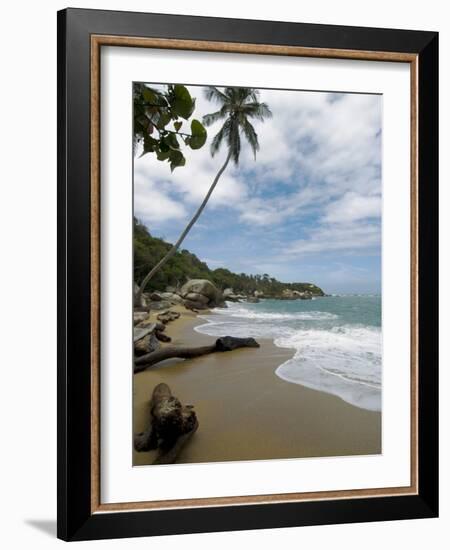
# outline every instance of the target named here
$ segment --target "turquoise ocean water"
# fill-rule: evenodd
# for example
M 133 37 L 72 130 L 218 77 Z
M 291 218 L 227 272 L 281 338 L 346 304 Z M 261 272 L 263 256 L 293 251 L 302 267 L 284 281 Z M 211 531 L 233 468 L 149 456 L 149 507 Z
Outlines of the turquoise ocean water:
M 381 410 L 382 339 L 381 334 L 381 297 L 374 295 L 347 295 L 341 296 L 318 297 L 311 300 L 261 300 L 258 304 L 228 302 L 228 307 L 215 309 L 214 314 L 202 316 L 206 323 L 195 328 L 199 332 L 214 336 L 228 335 L 242 337 L 271 338 L 277 346 L 295 349 L 295 357 L 276 368 L 275 374 L 290 383 L 299 384 L 335 395 L 356 406 L 371 410 Z

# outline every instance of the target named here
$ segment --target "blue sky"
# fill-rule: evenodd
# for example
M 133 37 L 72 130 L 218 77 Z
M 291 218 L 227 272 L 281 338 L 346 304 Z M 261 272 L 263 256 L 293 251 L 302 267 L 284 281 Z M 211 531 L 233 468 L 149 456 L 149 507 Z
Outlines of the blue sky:
M 240 162 L 237 167 L 230 164 L 224 173 L 206 209 L 182 245 L 208 264 L 210 268 L 225 267 L 236 272 L 268 274 L 284 282 L 313 282 L 329 293 L 379 293 L 381 282 L 381 136 L 382 96 L 371 95 L 275 90 L 261 90 L 260 99 L 268 104 L 273 114 L 273 119 L 254 123 L 261 146 L 255 162 L 249 146 L 243 145 Z M 135 159 L 134 172 L 135 198 L 135 214 L 148 228 L 152 234 L 174 242 L 200 203 L 225 157 L 225 149 L 212 159 L 209 149 L 210 142 L 220 127 L 219 123 L 208 129 L 208 142 L 198 151 L 185 150 L 186 165 L 171 172 L 168 164 L 160 162 L 151 154 Z M 217 110 L 216 105 L 205 100 L 201 87 L 192 86 L 188 88 L 197 101 L 194 116 L 200 119 L 204 114 Z

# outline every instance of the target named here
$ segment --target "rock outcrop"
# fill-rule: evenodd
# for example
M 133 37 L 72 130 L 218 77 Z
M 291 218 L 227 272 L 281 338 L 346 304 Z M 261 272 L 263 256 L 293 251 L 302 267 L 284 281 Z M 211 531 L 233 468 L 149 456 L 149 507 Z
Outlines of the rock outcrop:
M 134 327 L 133 335 L 134 351 L 136 357 L 141 356 L 156 351 L 161 347 L 159 341 L 159 334 L 166 329 L 164 324 L 151 322 L 147 319 L 144 319 L 141 323 Z
M 301 292 L 296 290 L 285 289 L 282 293 L 281 299 L 291 300 L 300 299 L 306 300 L 307 299 L 312 299 L 312 293 L 309 291 L 305 291 Z
M 223 299 L 226 301 L 234 302 L 238 302 L 247 298 L 247 296 L 245 295 L 240 294 L 236 294 L 232 288 L 226 288 L 223 292 Z
M 181 306 L 183 303 L 183 298 L 178 294 L 174 292 L 170 292 L 166 291 L 167 292 L 160 292 L 158 293 L 160 297 L 164 300 L 169 302 L 174 305 L 180 304 Z
M 147 319 L 148 315 L 148 311 L 142 311 L 144 312 L 138 311 L 134 311 L 133 315 L 133 319 L 134 325 L 136 325 Z
M 143 306 L 134 307 L 135 314 L 142 312 L 143 314 L 151 310 L 166 310 L 175 305 L 182 305 L 195 312 L 216 307 L 227 307 L 226 302 L 238 302 L 245 301 L 251 303 L 257 303 L 262 299 L 287 300 L 308 300 L 318 296 L 325 296 L 324 292 L 318 287 L 312 284 L 302 283 L 293 283 L 292 286 L 296 285 L 302 290 L 295 290 L 291 288 L 280 289 L 276 294 L 259 290 L 250 291 L 244 294 L 236 293 L 232 287 L 225 288 L 223 292 L 216 287 L 214 283 L 206 279 L 193 279 L 186 282 L 181 288 L 167 287 L 165 292 L 155 291 L 143 294 Z M 135 319 L 136 324 L 142 317 L 138 315 Z
M 197 309 L 204 309 L 210 307 L 215 307 L 223 305 L 224 302 L 222 294 L 211 281 L 204 279 L 193 279 L 184 284 L 180 292 L 181 296 L 193 307 Z
M 184 296 L 184 303 L 186 308 L 193 310 L 203 310 L 213 306 L 209 306 L 210 298 L 204 295 L 197 292 L 190 292 Z

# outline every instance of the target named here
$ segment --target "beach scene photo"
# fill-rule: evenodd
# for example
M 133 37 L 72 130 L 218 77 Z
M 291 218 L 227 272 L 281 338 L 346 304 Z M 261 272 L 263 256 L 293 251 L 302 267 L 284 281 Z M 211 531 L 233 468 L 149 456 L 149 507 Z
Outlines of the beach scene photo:
M 133 343 L 133 421 L 132 462 L 135 467 L 175 464 L 377 455 L 382 453 L 382 302 L 381 297 L 382 95 L 338 92 L 135 82 L 132 89 L 133 113 Z

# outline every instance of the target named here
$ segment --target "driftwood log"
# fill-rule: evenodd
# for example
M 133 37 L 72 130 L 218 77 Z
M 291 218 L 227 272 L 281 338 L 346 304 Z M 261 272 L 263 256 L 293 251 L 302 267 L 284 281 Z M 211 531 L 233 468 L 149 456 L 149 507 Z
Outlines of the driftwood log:
M 136 451 L 148 451 L 153 450 L 157 451 L 153 464 L 168 464 L 174 462 L 182 449 L 198 428 L 198 421 L 192 405 L 183 406 L 179 400 L 173 396 L 168 384 L 160 383 L 155 388 L 150 400 L 149 426 L 146 431 L 136 435 L 134 441 Z
M 191 348 L 185 347 L 168 346 L 141 356 L 135 359 L 134 368 L 135 373 L 142 371 L 164 360 L 172 358 L 177 358 L 190 359 L 212 353 L 231 351 L 240 348 L 248 347 L 257 348 L 261 346 L 252 338 L 239 338 L 227 336 L 217 339 L 215 343 L 211 345 Z

